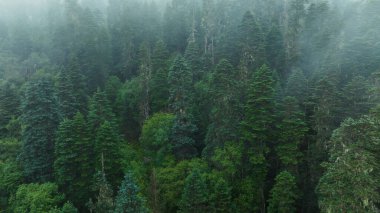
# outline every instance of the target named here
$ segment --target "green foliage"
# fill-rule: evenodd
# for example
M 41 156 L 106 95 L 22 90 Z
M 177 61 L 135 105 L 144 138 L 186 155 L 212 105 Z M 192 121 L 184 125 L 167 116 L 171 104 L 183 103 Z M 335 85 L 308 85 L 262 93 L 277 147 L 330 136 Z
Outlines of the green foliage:
M 145 207 L 144 200 L 139 193 L 139 189 L 134 180 L 131 173 L 127 173 L 124 178 L 118 192 L 118 194 L 116 198 L 116 204 L 115 213 L 143 213 L 148 211 Z
M 231 206 L 232 202 L 231 189 L 227 183 L 227 182 L 222 179 L 218 179 L 214 185 L 212 191 L 211 195 L 210 200 L 212 211 L 212 212 L 219 213 L 226 213 L 231 212 Z
M 115 116 L 112 111 L 111 105 L 109 101 L 105 92 L 98 90 L 98 91 L 94 93 L 93 97 L 91 98 L 89 106 L 88 119 L 90 130 L 91 131 L 95 131 L 106 121 L 110 122 L 115 128 L 116 123 Z
M 273 137 L 274 129 L 274 118 L 275 102 L 274 98 L 275 94 L 275 82 L 273 79 L 273 72 L 264 64 L 259 70 L 257 70 L 250 85 L 248 99 L 245 109 L 245 119 L 242 123 L 243 139 L 245 143 L 247 156 L 249 163 L 244 166 L 248 168 L 247 169 L 252 175 L 252 182 L 248 181 L 245 183 L 248 184 L 245 189 L 255 190 L 255 193 L 251 193 L 249 200 L 246 201 L 253 204 L 254 208 L 258 208 L 263 210 L 265 201 L 264 194 L 265 180 L 267 173 L 267 163 L 266 156 L 268 152 L 268 144 Z
M 144 150 L 154 163 L 154 165 L 160 165 L 163 161 L 167 155 L 171 154 L 170 137 L 175 117 L 172 114 L 158 113 L 153 115 L 150 119 L 145 122 L 142 129 L 142 133 L 140 139 L 141 144 Z
M 167 87 L 168 81 L 168 67 L 167 62 L 169 54 L 166 48 L 166 44 L 160 39 L 155 45 L 154 50 L 153 48 L 152 65 L 153 69 L 152 73 L 152 77 L 150 85 L 151 91 L 151 106 L 153 113 L 166 110 L 168 108 L 168 104 L 169 92 Z
M 185 60 L 182 56 L 177 56 L 174 61 L 170 69 L 168 78 L 170 87 L 169 86 L 169 91 L 170 95 L 169 100 L 171 110 L 176 117 L 174 123 L 172 131 L 171 140 L 172 145 L 174 154 L 178 159 L 184 159 L 194 157 L 197 153 L 193 136 L 197 129 L 193 122 L 193 117 L 191 113 L 191 105 L 193 98 L 192 78 L 192 74 Z
M 276 176 L 275 180 L 275 184 L 271 190 L 271 196 L 269 201 L 268 212 L 271 213 L 289 213 L 296 212 L 296 202 L 298 198 L 298 191 L 295 178 L 292 174 L 286 171 L 283 171 Z
M 212 75 L 210 86 L 210 92 L 213 99 L 213 105 L 210 118 L 211 122 L 209 126 L 205 140 L 206 145 L 205 154 L 210 155 L 215 148 L 222 146 L 225 142 L 237 140 L 237 136 L 239 120 L 238 109 L 238 92 L 237 82 L 234 80 L 236 72 L 230 63 L 226 60 L 221 60 Z
M 55 148 L 55 159 L 54 166 L 56 181 L 62 191 L 66 194 L 67 198 L 79 207 L 84 205 L 85 202 L 90 198 L 91 194 L 90 188 L 92 177 L 94 171 L 93 152 L 93 146 L 91 142 L 87 124 L 82 114 L 78 113 L 72 120 L 65 119 L 60 125 L 57 132 L 57 136 Z
M 0 138 L 2 138 L 8 136 L 9 132 L 7 125 L 12 119 L 12 117 L 16 117 L 21 114 L 20 113 L 20 98 L 16 88 L 17 85 L 13 83 L 9 82 L 4 82 L 0 81 Z
M 192 160 L 183 160 L 176 164 L 170 164 L 162 168 L 157 168 L 157 176 L 159 195 L 162 200 L 161 206 L 163 212 L 174 212 L 178 209 L 179 205 L 179 198 L 181 197 L 185 184 L 185 180 L 186 178 L 192 170 L 197 169 L 203 171 L 207 169 L 207 164 L 199 159 L 194 159 Z
M 28 181 L 44 182 L 52 180 L 53 176 L 54 150 L 55 133 L 58 126 L 58 108 L 54 89 L 52 81 L 49 77 L 41 76 L 36 78 L 31 80 L 26 87 L 22 110 L 23 138 L 21 160 L 24 170 L 24 175 Z
M 308 83 L 306 78 L 302 70 L 300 69 L 293 69 L 287 81 L 285 92 L 286 95 L 289 96 L 296 98 L 299 102 L 300 104 L 304 104 L 305 100 L 308 90 Z
M 345 120 L 341 125 L 334 133 L 329 143 L 329 162 L 324 164 L 326 171 L 320 180 L 317 189 L 319 197 L 319 204 L 322 212 L 378 212 L 376 205 L 380 200 L 379 191 L 379 157 L 377 153 L 379 149 L 379 130 L 380 126 L 378 120 L 373 119 L 365 116 L 357 120 L 349 119 Z
M 116 131 L 112 126 L 110 122 L 106 121 L 99 128 L 97 132 L 95 144 L 95 168 L 99 171 L 103 171 L 105 174 L 112 187 L 119 185 L 122 176 L 121 165 L 121 159 L 119 147 L 120 145 L 120 140 L 119 136 Z
M 12 212 L 19 213 L 23 213 L 27 212 L 34 213 L 44 212 L 48 212 L 56 207 L 60 206 L 63 202 L 64 196 L 58 192 L 58 186 L 52 183 L 37 184 L 33 183 L 32 184 L 20 185 L 17 190 L 14 196 L 10 200 L 10 204 Z
M 201 175 L 199 170 L 195 169 L 189 175 L 186 179 L 180 202 L 180 212 L 187 213 L 191 213 L 200 212 L 198 213 L 208 212 L 207 208 L 208 194 L 207 187 Z
M 300 163 L 300 158 L 302 155 L 300 148 L 300 144 L 302 143 L 307 131 L 308 131 L 305 121 L 305 116 L 299 108 L 297 99 L 288 96 L 284 98 L 282 105 L 282 113 L 281 117 L 282 119 L 278 126 L 279 135 L 278 136 L 278 143 L 275 149 L 276 149 L 277 155 L 282 164 L 286 168 L 290 170 L 292 169 Z
M 114 209 L 113 191 L 111 186 L 109 184 L 104 173 L 97 172 L 94 176 L 95 180 L 94 187 L 93 185 L 94 191 L 98 192 L 95 204 L 92 199 L 91 197 L 89 201 L 85 204 L 91 212 L 100 213 L 112 213 Z
M 256 19 L 251 12 L 247 11 L 244 15 L 241 23 L 239 27 L 239 38 L 241 51 L 241 61 L 242 65 L 246 67 L 250 71 L 260 68 L 266 61 L 265 42 L 264 35 L 261 28 Z

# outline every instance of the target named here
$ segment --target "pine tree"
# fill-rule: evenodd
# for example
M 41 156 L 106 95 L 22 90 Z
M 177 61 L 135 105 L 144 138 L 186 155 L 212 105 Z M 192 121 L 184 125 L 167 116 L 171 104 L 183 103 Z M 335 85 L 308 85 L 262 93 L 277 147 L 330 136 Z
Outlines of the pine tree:
M 308 86 L 307 88 L 308 83 L 306 78 L 302 70 L 297 68 L 291 72 L 291 73 L 287 81 L 285 92 L 286 96 L 289 96 L 294 97 L 298 100 L 300 104 L 304 103 L 307 96 Z
M 249 156 L 249 163 L 247 166 L 253 178 L 253 184 L 255 192 L 250 202 L 256 202 L 251 204 L 265 212 L 265 201 L 264 194 L 265 180 L 267 172 L 267 163 L 266 156 L 268 152 L 268 143 L 271 141 L 274 130 L 275 90 L 275 82 L 273 79 L 273 72 L 264 64 L 260 69 L 256 71 L 249 89 L 249 94 L 247 104 L 245 108 L 245 118 L 242 123 L 243 139 L 248 149 L 246 151 Z
M 265 42 L 264 36 L 262 30 L 257 21 L 251 12 L 247 11 L 244 15 L 241 23 L 239 29 L 240 37 L 239 35 L 240 40 L 241 56 L 241 66 L 246 67 L 248 71 L 252 71 L 257 69 L 265 63 L 266 63 Z
M 96 202 L 94 203 L 91 197 L 89 201 L 86 205 L 90 211 L 90 212 L 101 213 L 113 213 L 114 209 L 113 191 L 112 188 L 108 182 L 104 173 L 100 172 L 98 172 L 94 175 L 95 179 L 94 189 L 95 187 L 95 189 L 98 193 L 96 197 Z
M 93 146 L 90 140 L 90 136 L 86 122 L 82 114 L 78 113 L 72 120 L 65 119 L 60 125 L 58 129 L 55 150 L 55 156 L 56 158 L 54 163 L 55 175 L 58 184 L 69 200 L 73 201 L 76 206 L 81 207 L 91 196 L 90 186 L 92 179 L 92 175 L 94 171 L 93 166 Z
M 12 82 L 3 82 L 5 83 L 0 82 L 0 138 L 3 137 L 7 136 L 8 131 L 6 126 L 12 119 L 12 117 L 16 117 L 20 115 L 20 102 L 19 97 L 16 90 L 16 85 L 11 83 Z
M 266 51 L 268 63 L 271 68 L 272 69 L 277 70 L 281 77 L 281 79 L 284 79 L 287 73 L 286 72 L 285 59 L 286 61 L 285 49 L 285 45 L 283 36 L 280 30 L 280 27 L 276 22 L 271 28 L 268 34 L 267 33 L 266 44 Z
M 197 129 L 197 128 L 193 123 L 193 118 L 191 112 L 191 107 L 193 96 L 192 80 L 192 76 L 191 72 L 188 67 L 186 62 L 182 56 L 177 56 L 172 65 L 170 69 L 168 78 L 170 87 L 169 90 L 170 95 L 169 97 L 170 109 L 176 116 L 172 132 L 171 141 L 173 149 L 175 156 L 179 159 L 189 158 L 195 156 L 197 152 L 194 139 L 192 138 Z
M 291 172 L 293 168 L 293 173 L 297 168 L 297 166 L 300 162 L 300 158 L 302 154 L 299 146 L 306 134 L 307 130 L 304 113 L 299 109 L 298 102 L 294 97 L 286 96 L 282 103 L 282 113 L 281 117 L 282 119 L 278 126 L 279 135 L 278 144 L 275 149 L 280 160 L 283 166 Z
M 139 193 L 139 188 L 135 182 L 133 178 L 131 173 L 130 172 L 125 175 L 125 176 L 119 189 L 118 194 L 116 198 L 116 204 L 115 213 L 141 213 L 148 212 L 145 206 L 145 202 L 144 200 Z
M 199 171 L 195 169 L 189 175 L 186 179 L 180 203 L 180 212 L 183 213 L 199 213 L 208 212 L 207 209 L 207 204 L 208 200 L 207 193 L 207 187 Z
M 296 202 L 298 198 L 298 191 L 295 177 L 290 173 L 286 171 L 283 171 L 276 176 L 275 180 L 275 184 L 271 190 L 270 194 L 271 198 L 269 200 L 268 213 L 289 213 L 296 212 Z
M 169 91 L 167 86 L 168 84 L 168 67 L 167 62 L 169 54 L 167 50 L 164 42 L 161 40 L 156 43 L 153 51 L 152 60 L 152 77 L 150 85 L 151 89 L 151 103 L 152 113 L 166 110 L 168 106 Z
M 99 127 L 96 135 L 95 152 L 96 160 L 95 164 L 96 170 L 104 172 L 107 179 L 113 187 L 119 185 L 122 176 L 121 165 L 121 158 L 119 150 L 120 142 L 119 136 L 116 131 L 112 126 L 110 122 L 106 121 Z
M 214 103 L 212 109 L 210 118 L 211 122 L 208 127 L 207 135 L 205 140 L 206 144 L 205 154 L 209 155 L 215 148 L 223 146 L 225 142 L 237 140 L 237 136 L 239 120 L 238 107 L 238 96 L 239 92 L 237 83 L 234 78 L 236 73 L 231 64 L 226 60 L 221 60 L 213 73 L 210 85 L 210 93 Z
M 78 112 L 79 106 L 76 99 L 75 94 L 73 82 L 71 80 L 66 70 L 61 70 L 58 77 L 58 82 L 57 93 L 61 117 L 70 119 Z
M 112 114 L 112 109 L 108 100 L 105 92 L 98 90 L 93 96 L 90 101 L 88 117 L 88 119 L 90 130 L 95 132 L 102 124 L 106 121 L 110 122 L 112 125 L 116 125 L 115 121 L 115 117 L 113 113 Z
M 198 45 L 195 40 L 190 40 L 185 51 L 185 58 L 188 63 L 189 69 L 191 70 L 193 77 L 193 81 L 194 83 L 199 81 L 203 77 L 203 73 L 201 64 L 200 59 L 200 51 Z
M 39 182 L 44 182 L 52 180 L 53 176 L 54 148 L 55 133 L 58 126 L 58 108 L 52 80 L 48 77 L 43 76 L 32 80 L 27 85 L 25 93 L 25 98 L 23 102 L 22 113 L 22 122 L 24 127 L 22 136 L 23 138 L 21 161 L 24 167 L 24 175 L 28 181 Z

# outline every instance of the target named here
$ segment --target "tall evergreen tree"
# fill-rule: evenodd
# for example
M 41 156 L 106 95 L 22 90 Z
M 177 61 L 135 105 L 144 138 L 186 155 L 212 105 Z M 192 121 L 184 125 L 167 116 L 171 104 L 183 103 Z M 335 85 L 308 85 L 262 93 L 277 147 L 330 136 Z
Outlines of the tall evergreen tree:
M 286 171 L 283 171 L 276 176 L 275 180 L 275 184 L 270 193 L 271 198 L 269 200 L 268 213 L 289 213 L 296 212 L 296 204 L 298 197 L 298 191 L 295 178 L 292 174 Z
M 152 59 L 152 78 L 150 88 L 151 86 L 151 93 L 152 111 L 155 112 L 162 111 L 167 109 L 168 105 L 169 92 L 167 87 L 168 81 L 168 67 L 167 62 L 169 55 L 166 45 L 161 39 L 155 45 L 153 52 Z
M 293 69 L 287 81 L 287 82 L 285 90 L 285 94 L 286 96 L 290 96 L 295 98 L 298 100 L 300 104 L 304 104 L 305 100 L 307 96 L 308 88 L 308 83 L 306 78 L 302 70 L 297 68 Z
M 139 188 L 135 182 L 133 178 L 131 173 L 130 172 L 125 175 L 125 176 L 119 189 L 118 194 L 116 198 L 116 204 L 115 213 L 143 213 L 148 212 L 145 206 L 145 202 L 144 200 L 139 193 Z
M 78 109 L 78 104 L 76 98 L 74 94 L 74 87 L 73 83 L 68 74 L 66 70 L 61 70 L 58 77 L 58 82 L 57 93 L 60 111 L 61 116 L 64 118 L 68 118 L 70 119 L 77 113 Z
M 55 175 L 58 184 L 69 200 L 71 200 L 78 207 L 84 208 L 84 204 L 91 196 L 91 192 L 90 187 L 94 170 L 93 159 L 93 146 L 91 143 L 90 136 L 86 122 L 82 114 L 78 113 L 72 120 L 65 119 L 60 125 L 58 129 L 55 150 L 55 156 L 56 158 L 54 163 Z
M 247 71 L 252 71 L 259 68 L 266 62 L 265 43 L 265 39 L 262 30 L 257 21 L 251 12 L 247 11 L 244 15 L 241 23 L 239 29 L 240 37 L 241 59 L 241 66 L 246 67 Z
M 195 141 L 193 138 L 193 134 L 197 131 L 197 127 L 193 124 L 192 107 L 191 105 L 193 100 L 192 75 L 185 60 L 182 56 L 177 56 L 172 65 L 170 69 L 168 78 L 170 87 L 169 88 L 170 97 L 169 95 L 170 110 L 176 115 L 172 132 L 171 141 L 174 153 L 178 159 L 190 158 L 196 155 L 197 151 L 195 147 Z
M 58 109 L 55 92 L 52 81 L 49 77 L 44 76 L 40 77 L 36 77 L 27 84 L 22 109 L 22 119 L 24 127 L 22 135 L 23 139 L 21 159 L 24 169 L 24 175 L 28 181 L 37 182 L 46 182 L 52 180 L 53 176 L 54 150 L 55 133 L 58 126 Z
M 116 122 L 114 114 L 112 113 L 112 109 L 108 100 L 105 92 L 98 90 L 93 96 L 90 101 L 89 108 L 88 118 L 89 126 L 91 131 L 95 131 L 106 121 L 110 122 L 113 126 L 117 124 L 114 122 Z
M 16 117 L 20 115 L 20 99 L 17 93 L 16 89 L 16 85 L 11 83 L 12 82 L 0 82 L 0 138 L 3 137 L 7 136 L 8 131 L 6 127 L 8 123 L 12 120 L 12 117 Z
M 306 135 L 307 129 L 305 121 L 305 116 L 299 108 L 297 101 L 294 97 L 286 96 L 283 101 L 281 117 L 282 119 L 278 126 L 278 132 L 279 130 L 278 139 L 278 143 L 275 148 L 279 159 L 283 166 L 290 171 L 294 172 L 297 170 L 297 166 L 300 162 L 300 158 L 302 155 L 300 148 L 300 144 Z
M 268 146 L 272 139 L 272 136 L 274 132 L 275 92 L 275 82 L 273 79 L 273 73 L 265 64 L 261 68 L 256 71 L 249 89 L 248 101 L 245 110 L 245 118 L 242 123 L 243 140 L 245 141 L 246 150 L 249 154 L 248 164 L 246 165 L 247 169 L 253 178 L 253 191 L 255 192 L 253 196 L 252 205 L 256 208 L 265 211 L 265 180 L 267 173 L 267 163 L 266 156 L 268 152 Z
M 213 149 L 223 146 L 225 142 L 232 141 L 236 141 L 238 137 L 237 133 L 238 131 L 239 118 L 238 105 L 239 102 L 238 97 L 239 92 L 237 83 L 234 75 L 236 74 L 235 70 L 227 60 L 221 60 L 218 64 L 212 75 L 210 86 L 210 94 L 213 100 L 213 105 L 210 118 L 211 122 L 208 127 L 207 135 L 205 140 L 206 144 L 206 149 L 204 150 L 204 154 L 208 155 L 212 153 Z
M 122 175 L 121 164 L 121 158 L 119 149 L 120 143 L 119 135 L 117 134 L 116 129 L 112 126 L 110 122 L 106 121 L 99 127 L 96 135 L 95 152 L 95 166 L 98 171 L 102 171 L 104 173 L 112 187 L 116 187 L 120 183 Z
M 199 213 L 208 212 L 207 207 L 208 198 L 207 195 L 207 187 L 199 171 L 195 169 L 195 170 L 191 172 L 185 181 L 185 185 L 183 191 L 180 203 L 180 212 L 187 213 Z

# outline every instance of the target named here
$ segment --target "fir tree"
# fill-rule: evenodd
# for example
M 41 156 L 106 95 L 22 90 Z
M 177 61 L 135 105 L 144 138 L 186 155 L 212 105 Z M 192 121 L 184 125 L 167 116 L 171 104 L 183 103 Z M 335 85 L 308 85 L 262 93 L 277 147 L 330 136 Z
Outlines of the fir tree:
M 148 212 L 145 206 L 145 202 L 144 200 L 139 193 L 139 188 L 135 182 L 133 178 L 131 173 L 130 172 L 125 175 L 125 176 L 119 189 L 118 194 L 116 198 L 116 204 L 115 213 L 143 213 Z
M 207 193 L 207 187 L 199 171 L 195 169 L 189 175 L 186 179 L 180 203 L 180 212 L 185 213 L 199 213 L 208 212 L 207 209 L 207 204 L 208 200 Z
M 292 174 L 286 171 L 284 171 L 276 176 L 275 180 L 275 184 L 270 192 L 270 196 L 268 210 L 269 213 L 289 213 L 296 212 L 296 202 L 298 198 L 298 191 L 295 178 Z
M 16 117 L 20 115 L 20 100 L 16 90 L 16 85 L 11 83 L 12 82 L 3 82 L 5 83 L 0 82 L 0 138 L 3 137 L 7 136 L 8 131 L 6 126 L 12 119 L 12 117 Z
M 165 43 L 161 40 L 156 43 L 153 51 L 152 62 L 152 69 L 153 67 L 152 73 L 151 86 L 150 84 L 151 89 L 151 93 L 152 111 L 155 112 L 166 110 L 168 106 L 168 101 L 169 93 L 167 85 L 168 85 L 168 67 L 167 62 L 169 54 L 166 47 Z
M 264 36 L 262 30 L 257 21 L 251 12 L 247 11 L 244 15 L 241 23 L 239 28 L 240 38 L 241 58 L 241 62 L 242 66 L 246 67 L 248 71 L 252 71 L 259 68 L 261 66 L 266 62 L 265 43 Z
M 96 197 L 96 202 L 94 203 L 91 197 L 89 201 L 86 205 L 90 211 L 90 212 L 101 213 L 113 213 L 114 207 L 113 192 L 112 188 L 109 184 L 104 173 L 102 172 L 97 172 L 94 177 L 95 177 L 95 182 L 94 187 L 95 189 L 98 193 Z
M 61 70 L 58 77 L 58 82 L 57 93 L 61 117 L 70 119 L 77 113 L 79 108 L 79 104 L 77 102 L 75 95 L 74 87 L 73 83 L 68 74 L 66 70 Z
M 91 174 L 94 172 L 93 167 L 93 146 L 90 141 L 90 136 L 86 122 L 83 116 L 79 113 L 71 120 L 65 120 L 60 124 L 57 135 L 55 150 L 55 157 L 56 157 L 54 165 L 56 180 L 62 191 L 65 193 L 69 200 L 73 201 L 78 207 L 84 207 L 82 206 L 91 196 L 90 186 L 92 179 Z
M 93 96 L 90 101 L 88 117 L 89 126 L 91 131 L 95 131 L 106 121 L 110 122 L 113 126 L 116 126 L 116 122 L 114 114 L 112 113 L 112 109 L 108 100 L 105 92 L 98 90 Z
M 249 89 L 249 94 L 247 104 L 245 108 L 245 118 L 242 123 L 243 133 L 243 139 L 246 145 L 249 158 L 248 170 L 251 174 L 253 178 L 253 186 L 255 191 L 252 202 L 254 202 L 255 208 L 260 208 L 263 212 L 265 209 L 265 201 L 264 194 L 265 180 L 267 172 L 267 163 L 266 156 L 268 152 L 268 143 L 271 141 L 274 130 L 275 90 L 275 82 L 273 79 L 273 72 L 264 64 L 255 74 Z
M 305 119 L 305 115 L 300 110 L 296 98 L 287 96 L 284 99 L 282 103 L 282 111 L 281 115 L 282 119 L 278 126 L 279 135 L 278 144 L 275 149 L 276 149 L 277 155 L 283 166 L 288 169 L 293 169 L 293 173 L 300 162 L 300 158 L 302 154 L 299 146 L 306 134 L 307 130 Z
M 223 146 L 225 142 L 237 140 L 237 131 L 239 120 L 238 109 L 237 111 L 239 101 L 237 97 L 239 92 L 238 90 L 237 83 L 234 79 L 235 70 L 227 60 L 221 60 L 218 64 L 212 76 L 210 87 L 210 93 L 214 102 L 211 112 L 210 118 L 211 122 L 208 127 L 207 135 L 205 140 L 206 144 L 205 154 L 209 155 L 215 148 Z
M 178 159 L 190 158 L 196 155 L 195 140 L 192 138 L 197 129 L 193 123 L 193 119 L 191 110 L 192 98 L 193 100 L 192 76 L 191 72 L 188 67 L 186 62 L 183 57 L 177 56 L 172 65 L 169 72 L 169 82 L 170 86 L 169 91 L 170 92 L 169 101 L 171 110 L 176 116 L 172 132 L 171 141 L 174 153 Z
M 119 136 L 115 130 L 112 126 L 110 122 L 106 121 L 99 127 L 96 135 L 95 152 L 96 157 L 95 160 L 96 160 L 95 164 L 98 171 L 102 171 L 105 175 L 110 183 L 112 187 L 119 185 L 121 178 L 122 174 L 121 167 L 121 159 L 119 150 L 120 142 Z
M 30 81 L 27 85 L 25 93 L 25 98 L 23 102 L 22 113 L 22 121 L 24 127 L 22 136 L 23 138 L 21 161 L 24 167 L 24 174 L 28 181 L 39 182 L 44 182 L 52 180 L 53 176 L 54 148 L 55 133 L 58 126 L 58 108 L 54 89 L 52 81 L 50 78 L 44 76 Z
M 307 93 L 308 88 L 307 87 L 308 83 L 306 78 L 302 70 L 297 68 L 291 72 L 291 73 L 287 81 L 285 92 L 286 96 L 289 96 L 294 97 L 298 100 L 300 104 L 304 104 Z

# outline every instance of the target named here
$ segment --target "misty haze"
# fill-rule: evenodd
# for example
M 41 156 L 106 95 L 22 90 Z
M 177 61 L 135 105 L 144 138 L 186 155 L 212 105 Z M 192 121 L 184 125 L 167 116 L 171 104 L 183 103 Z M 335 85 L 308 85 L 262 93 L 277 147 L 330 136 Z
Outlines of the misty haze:
M 297 213 L 380 213 L 380 0 L 0 0 L 0 213 Z

